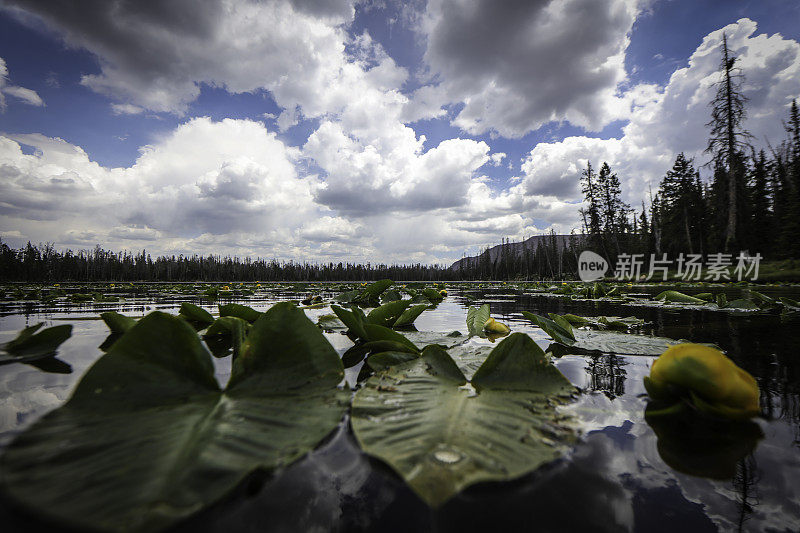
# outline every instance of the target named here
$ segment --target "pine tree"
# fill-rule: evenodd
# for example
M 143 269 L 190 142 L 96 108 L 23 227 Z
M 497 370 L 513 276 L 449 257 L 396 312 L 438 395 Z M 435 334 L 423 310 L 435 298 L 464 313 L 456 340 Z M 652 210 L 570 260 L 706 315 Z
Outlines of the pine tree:
M 752 169 L 749 194 L 752 211 L 751 223 L 749 227 L 750 238 L 748 248 L 754 252 L 765 253 L 771 251 L 771 243 L 774 237 L 773 216 L 770 193 L 768 182 L 768 163 L 763 149 L 757 155 L 754 150 L 752 156 Z
M 724 218 L 724 232 L 723 245 L 725 250 L 732 251 L 740 244 L 740 234 L 742 222 L 745 187 L 744 180 L 744 161 L 743 154 L 749 145 L 749 140 L 752 136 L 742 127 L 746 116 L 745 104 L 747 100 L 741 89 L 744 77 L 740 69 L 735 67 L 736 57 L 732 56 L 727 44 L 727 36 L 723 33 L 722 57 L 721 66 L 722 78 L 716 83 L 717 91 L 714 99 L 710 102 L 712 119 L 707 124 L 711 132 L 706 152 L 712 153 L 712 161 L 715 166 L 715 178 L 725 180 L 725 203 L 718 206 L 725 208 L 716 215 Z M 724 169 L 725 173 L 716 175 L 717 168 Z
M 703 221 L 702 191 L 698 190 L 699 183 L 696 179 L 697 173 L 693 166 L 691 159 L 687 159 L 681 152 L 677 157 L 673 166 L 662 180 L 659 191 L 659 196 L 661 200 L 662 234 L 665 243 L 664 250 L 674 254 L 682 252 L 695 253 L 701 253 L 702 247 L 702 239 L 700 233 Z

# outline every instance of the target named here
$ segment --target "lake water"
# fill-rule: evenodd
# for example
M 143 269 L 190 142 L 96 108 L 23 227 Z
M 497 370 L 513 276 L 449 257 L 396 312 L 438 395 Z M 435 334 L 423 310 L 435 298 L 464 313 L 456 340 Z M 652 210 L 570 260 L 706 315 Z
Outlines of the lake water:
M 480 289 L 448 285 L 449 296 L 435 309 L 424 312 L 415 322 L 419 331 L 465 331 L 466 307 L 489 302 L 493 316 L 517 331 L 528 333 L 545 349 L 550 343 L 546 334 L 523 318 L 520 312 L 631 316 L 647 320 L 637 333 L 716 344 L 759 381 L 763 416 L 747 424 L 718 424 L 692 417 L 672 425 L 645 420 L 647 401 L 642 381 L 655 357 L 599 353 L 561 356 L 554 363 L 583 392 L 577 402 L 565 408 L 581 421 L 582 438 L 566 457 L 510 482 L 480 484 L 467 489 L 440 508 L 432 511 L 388 467 L 360 452 L 346 418 L 319 448 L 277 474 L 254 476 L 223 501 L 179 525 L 179 531 L 524 531 L 800 531 L 800 322 L 783 320 L 776 314 L 730 313 L 705 309 L 662 308 L 611 302 L 581 301 L 536 294 L 500 286 Z M 112 309 L 135 317 L 156 309 L 177 313 L 180 301 L 191 301 L 214 312 L 217 305 L 203 299 L 168 295 L 136 297 L 118 303 L 46 306 L 33 302 L 0 302 L 0 344 L 12 338 L 22 327 L 44 321 L 46 326 L 73 323 L 73 336 L 59 349 L 59 358 L 73 367 L 70 374 L 47 373 L 26 364 L 0 365 L 0 449 L 41 416 L 64 403 L 84 372 L 103 354 L 98 348 L 109 332 L 103 321 L 74 320 Z M 26 531 L 45 522 L 37 515 L 6 502 L 0 504 L 0 521 L 5 532 Z M 277 301 L 298 298 L 296 291 L 272 290 L 239 301 L 262 311 Z M 352 343 L 341 333 L 325 333 L 340 354 Z M 215 359 L 218 378 L 223 384 L 230 373 L 230 358 Z M 306 310 L 311 319 L 330 312 L 330 308 Z M 360 366 L 347 370 L 347 380 L 353 384 Z M 793 290 L 771 289 L 771 293 L 797 297 Z M 489 345 L 486 339 L 472 338 L 469 343 Z M 636 288 L 637 292 L 660 290 Z

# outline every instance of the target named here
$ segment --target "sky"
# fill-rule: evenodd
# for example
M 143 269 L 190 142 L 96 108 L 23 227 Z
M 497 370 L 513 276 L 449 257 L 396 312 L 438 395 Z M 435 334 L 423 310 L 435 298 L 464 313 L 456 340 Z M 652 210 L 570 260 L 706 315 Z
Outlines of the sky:
M 150 254 L 218 254 L 319 262 L 449 263 L 507 239 L 580 229 L 580 170 L 607 161 L 620 178 L 625 199 L 639 210 L 681 151 L 703 166 L 714 84 L 717 80 L 723 33 L 745 76 L 743 92 L 749 98 L 747 126 L 757 148 L 781 143 L 791 100 L 800 96 L 800 2 L 793 0 L 208 0 L 0 0 L 0 239 L 11 247 L 48 241 L 63 249 L 147 250 Z

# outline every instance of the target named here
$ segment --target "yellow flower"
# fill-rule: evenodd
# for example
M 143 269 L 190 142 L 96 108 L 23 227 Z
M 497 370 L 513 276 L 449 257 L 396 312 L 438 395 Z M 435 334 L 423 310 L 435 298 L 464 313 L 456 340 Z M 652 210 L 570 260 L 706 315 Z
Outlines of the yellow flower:
M 510 332 L 510 328 L 506 325 L 502 323 L 498 322 L 493 318 L 489 318 L 484 324 L 483 329 L 488 333 L 504 334 Z
M 447 291 L 444 289 L 443 289 L 439 291 L 439 293 L 442 297 L 446 297 L 447 295 Z
M 759 413 L 759 390 L 755 379 L 718 350 L 704 345 L 686 343 L 670 347 L 656 360 L 651 368 L 650 376 L 644 379 L 646 389 L 653 399 L 665 399 L 684 392 L 688 392 L 695 406 L 700 410 L 730 418 L 749 418 Z

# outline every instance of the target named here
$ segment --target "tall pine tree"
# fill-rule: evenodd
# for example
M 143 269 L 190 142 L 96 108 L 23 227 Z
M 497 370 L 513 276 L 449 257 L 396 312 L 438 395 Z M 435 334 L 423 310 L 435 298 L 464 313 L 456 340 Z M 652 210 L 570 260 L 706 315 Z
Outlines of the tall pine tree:
M 743 75 L 740 69 L 735 67 L 736 57 L 732 56 L 727 43 L 727 36 L 723 33 L 722 58 L 720 69 L 723 76 L 716 84 L 717 90 L 714 99 L 710 102 L 712 119 L 707 124 L 711 132 L 706 152 L 712 153 L 712 162 L 715 168 L 715 180 L 723 179 L 725 184 L 715 184 L 715 193 L 724 195 L 724 204 L 721 197 L 717 198 L 717 216 L 723 218 L 717 221 L 718 227 L 722 227 L 724 222 L 723 246 L 725 250 L 731 252 L 741 245 L 741 232 L 744 221 L 745 189 L 745 168 L 743 155 L 749 144 L 750 134 L 742 127 L 746 116 L 745 106 L 747 99 L 742 92 Z

